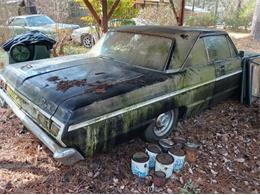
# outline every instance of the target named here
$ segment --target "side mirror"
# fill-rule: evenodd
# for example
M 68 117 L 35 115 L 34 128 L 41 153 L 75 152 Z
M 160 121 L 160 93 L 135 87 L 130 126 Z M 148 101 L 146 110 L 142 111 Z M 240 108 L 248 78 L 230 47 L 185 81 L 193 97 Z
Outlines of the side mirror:
M 238 55 L 242 58 L 244 57 L 244 53 L 246 52 L 243 51 L 239 51 Z

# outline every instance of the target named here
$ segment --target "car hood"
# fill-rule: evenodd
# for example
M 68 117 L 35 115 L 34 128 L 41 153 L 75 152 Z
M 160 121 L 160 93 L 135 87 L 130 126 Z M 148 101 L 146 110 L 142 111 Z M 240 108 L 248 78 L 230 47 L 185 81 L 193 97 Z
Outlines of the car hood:
M 73 110 L 84 107 L 92 103 L 125 93 L 147 84 L 155 82 L 153 78 L 144 72 L 138 69 L 134 69 L 127 65 L 113 60 L 106 59 L 99 57 L 86 57 L 86 55 L 73 56 L 36 61 L 11 65 L 7 66 L 4 70 L 2 74 L 9 84 L 17 91 L 50 115 L 54 115 L 59 107 L 60 113 L 58 114 L 59 120 L 64 121 L 69 117 L 68 115 L 73 112 Z

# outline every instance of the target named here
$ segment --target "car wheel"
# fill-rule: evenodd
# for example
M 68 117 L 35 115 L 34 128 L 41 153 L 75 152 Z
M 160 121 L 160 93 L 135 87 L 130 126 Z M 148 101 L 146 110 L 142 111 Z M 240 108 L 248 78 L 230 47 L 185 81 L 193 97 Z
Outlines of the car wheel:
M 161 114 L 148 126 L 144 133 L 144 137 L 146 141 L 151 142 L 155 142 L 160 140 L 161 139 L 169 137 L 170 135 L 176 127 L 178 119 L 178 109 L 174 109 L 174 110 L 169 111 Z
M 82 35 L 81 40 L 81 44 L 87 48 L 91 48 L 94 44 L 94 41 L 91 35 L 87 34 L 88 35 Z

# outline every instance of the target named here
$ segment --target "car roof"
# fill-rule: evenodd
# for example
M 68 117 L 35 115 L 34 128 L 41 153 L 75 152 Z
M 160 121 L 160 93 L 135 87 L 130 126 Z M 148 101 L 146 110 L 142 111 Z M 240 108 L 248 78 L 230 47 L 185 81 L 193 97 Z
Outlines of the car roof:
M 125 26 L 109 30 L 111 31 L 126 32 L 139 33 L 155 35 L 161 36 L 163 35 L 169 37 L 173 37 L 173 34 L 180 33 L 186 33 L 205 34 L 227 34 L 226 32 L 221 30 L 211 28 L 191 27 L 186 27 L 172 26 L 168 26 L 150 25 L 147 25 L 143 26 Z

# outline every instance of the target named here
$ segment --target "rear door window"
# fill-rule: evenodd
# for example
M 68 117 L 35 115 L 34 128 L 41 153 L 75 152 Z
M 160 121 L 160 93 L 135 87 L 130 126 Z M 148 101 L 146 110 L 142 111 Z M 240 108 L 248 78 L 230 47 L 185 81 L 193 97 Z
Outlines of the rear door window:
M 218 36 L 211 36 L 205 37 L 205 41 L 207 50 L 208 52 L 209 58 L 211 62 L 222 60 L 224 60 L 231 57 L 230 49 L 227 41 L 226 36 L 222 35 Z

